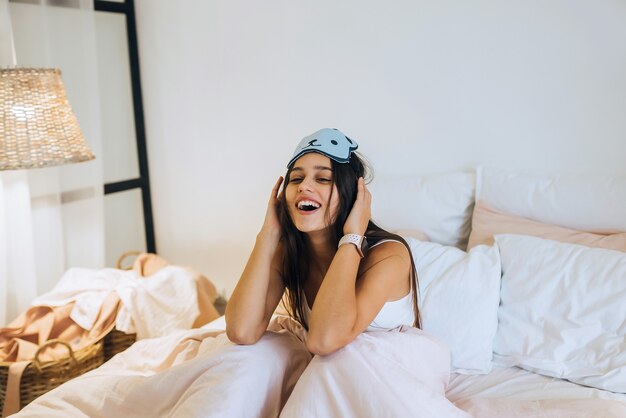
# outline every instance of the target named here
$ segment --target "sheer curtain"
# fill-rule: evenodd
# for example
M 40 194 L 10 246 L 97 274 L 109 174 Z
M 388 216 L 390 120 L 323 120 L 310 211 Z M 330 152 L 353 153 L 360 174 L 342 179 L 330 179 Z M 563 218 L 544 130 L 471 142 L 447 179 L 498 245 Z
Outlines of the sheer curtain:
M 100 102 L 98 87 L 98 74 L 95 18 L 92 0 L 80 0 L 27 2 L 0 0 L 2 43 L 2 67 L 10 66 L 7 28 L 11 25 L 18 67 L 55 67 L 61 69 L 68 97 L 89 146 L 97 157 L 94 161 L 51 168 L 0 172 L 0 326 L 9 322 L 20 312 L 27 308 L 34 297 L 50 289 L 68 267 L 103 268 L 105 263 L 105 250 Z

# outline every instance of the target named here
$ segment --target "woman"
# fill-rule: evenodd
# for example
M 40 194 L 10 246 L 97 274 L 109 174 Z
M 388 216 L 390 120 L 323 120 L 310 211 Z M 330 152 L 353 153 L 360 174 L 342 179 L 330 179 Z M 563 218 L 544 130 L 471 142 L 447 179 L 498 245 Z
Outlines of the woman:
M 447 347 L 420 331 L 420 318 L 417 303 L 417 276 L 409 246 L 401 237 L 382 230 L 371 221 L 371 196 L 363 180 L 368 174 L 362 159 L 354 152 L 359 145 L 336 129 L 323 129 L 301 140 L 289 163 L 283 190 L 278 192 L 283 179 L 279 178 L 272 191 L 264 222 L 249 260 L 228 304 L 226 312 L 227 337 L 239 345 L 266 344 L 271 336 L 273 345 L 297 354 L 300 347 L 291 345 L 289 338 L 278 339 L 266 328 L 285 290 L 289 315 L 308 331 L 304 339 L 306 350 L 315 355 L 304 368 L 283 367 L 292 384 L 283 390 L 280 417 L 470 417 L 445 399 L 450 359 Z
M 362 160 L 356 153 L 357 143 L 335 129 L 323 129 L 301 140 L 289 164 L 283 191 L 278 193 L 283 177 L 279 178 L 272 191 L 264 222 L 247 265 L 229 301 L 226 312 L 227 334 L 230 340 L 239 344 L 255 344 L 264 333 L 286 288 L 290 315 L 308 330 L 306 345 L 311 353 L 322 355 L 329 354 L 348 344 L 366 329 L 390 329 L 405 325 L 420 326 L 417 302 L 417 276 L 408 245 L 400 236 L 384 231 L 370 220 L 371 196 L 363 179 L 368 173 Z

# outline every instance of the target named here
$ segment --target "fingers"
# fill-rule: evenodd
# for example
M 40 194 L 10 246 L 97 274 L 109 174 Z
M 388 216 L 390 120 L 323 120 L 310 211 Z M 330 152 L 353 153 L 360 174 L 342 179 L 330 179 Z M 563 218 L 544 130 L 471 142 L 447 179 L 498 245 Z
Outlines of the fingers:
M 344 225 L 344 233 L 357 233 L 362 236 L 366 232 L 371 216 L 371 195 L 365 184 L 364 177 L 359 177 L 357 181 L 357 197 L 349 215 Z
M 280 175 L 272 190 L 271 197 L 274 198 L 278 198 L 278 197 L 280 186 L 281 185 L 283 181 L 283 177 L 281 176 Z
M 364 178 L 359 176 L 358 181 L 357 200 L 364 200 L 368 201 L 371 200 L 371 195 L 365 184 Z

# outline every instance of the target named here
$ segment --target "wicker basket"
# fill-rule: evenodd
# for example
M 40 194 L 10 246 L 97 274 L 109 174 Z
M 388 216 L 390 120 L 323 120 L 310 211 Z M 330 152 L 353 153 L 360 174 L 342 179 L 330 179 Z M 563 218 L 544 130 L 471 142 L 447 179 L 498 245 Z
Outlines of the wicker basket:
M 123 253 L 118 259 L 116 263 L 116 269 L 123 270 L 130 270 L 132 269 L 132 265 L 128 267 L 124 267 L 123 265 L 126 258 L 133 256 L 137 256 L 142 254 L 142 252 L 138 251 L 130 251 Z
M 107 334 L 103 340 L 104 344 L 104 361 L 106 362 L 115 355 L 125 350 L 133 344 L 136 340 L 136 334 L 128 334 L 114 329 Z
M 41 395 L 71 379 L 100 366 L 104 361 L 103 340 L 78 350 L 74 352 L 68 344 L 59 340 L 50 340 L 40 347 L 36 353 L 33 361 L 24 371 L 20 383 L 19 391 L 20 395 L 20 409 L 25 406 Z M 39 355 L 43 348 L 55 344 L 61 344 L 67 347 L 69 351 L 69 356 L 54 361 L 40 362 Z M 5 402 L 9 368 L 12 362 L 0 362 L 0 412 Z

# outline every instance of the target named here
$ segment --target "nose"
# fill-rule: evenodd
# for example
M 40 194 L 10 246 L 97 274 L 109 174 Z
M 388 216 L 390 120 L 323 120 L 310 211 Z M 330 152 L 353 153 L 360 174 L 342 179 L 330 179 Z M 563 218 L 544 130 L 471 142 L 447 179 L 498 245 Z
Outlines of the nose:
M 308 178 L 304 178 L 299 184 L 298 190 L 299 192 L 308 191 L 312 191 L 312 187 Z

